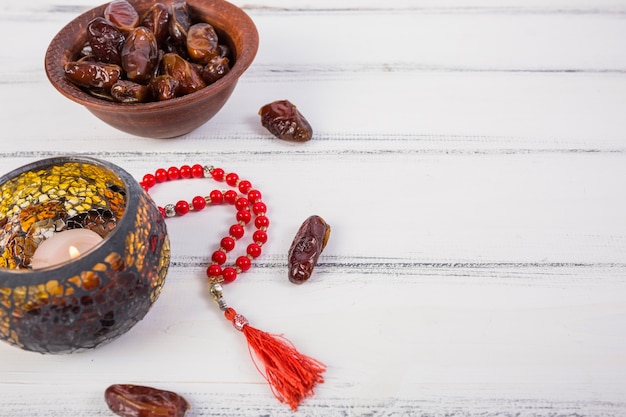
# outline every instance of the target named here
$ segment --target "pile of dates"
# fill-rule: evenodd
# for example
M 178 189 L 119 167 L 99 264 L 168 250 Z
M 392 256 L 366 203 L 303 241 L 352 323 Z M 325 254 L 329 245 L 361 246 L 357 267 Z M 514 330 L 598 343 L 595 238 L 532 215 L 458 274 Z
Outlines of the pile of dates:
M 97 97 L 123 103 L 137 103 L 166 100 L 186 95 L 201 89 L 223 77 L 230 69 L 228 46 L 221 43 L 215 30 L 209 23 L 195 21 L 185 0 L 174 2 L 168 7 L 161 3 L 156 3 L 141 16 L 127 0 L 114 0 L 106 6 L 102 17 L 95 17 L 87 26 L 88 40 L 81 50 L 79 59 L 65 64 L 65 75 L 68 80 Z

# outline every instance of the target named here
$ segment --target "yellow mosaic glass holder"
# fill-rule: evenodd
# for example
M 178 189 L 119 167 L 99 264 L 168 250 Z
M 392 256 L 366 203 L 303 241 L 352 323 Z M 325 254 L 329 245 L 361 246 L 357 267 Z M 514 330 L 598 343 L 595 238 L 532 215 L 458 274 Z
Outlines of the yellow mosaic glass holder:
M 165 222 L 156 205 L 139 184 L 125 171 L 113 164 L 92 158 L 79 156 L 69 156 L 41 160 L 14 170 L 0 178 L 0 339 L 25 350 L 47 353 L 67 353 L 94 348 L 124 334 L 145 316 L 160 293 L 169 266 L 170 246 Z M 32 256 L 40 244 L 54 234 L 73 228 L 87 228 L 97 233 L 104 239 L 94 249 L 77 258 L 60 265 L 36 270 L 31 268 Z

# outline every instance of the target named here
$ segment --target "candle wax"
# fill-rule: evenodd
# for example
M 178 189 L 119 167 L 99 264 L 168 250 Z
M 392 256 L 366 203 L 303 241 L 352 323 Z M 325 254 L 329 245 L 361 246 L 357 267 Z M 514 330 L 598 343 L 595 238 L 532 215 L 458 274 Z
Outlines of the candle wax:
M 42 269 L 68 262 L 88 252 L 100 243 L 103 239 L 96 233 L 88 229 L 71 229 L 54 234 L 39 245 L 32 257 L 31 264 L 32 269 Z

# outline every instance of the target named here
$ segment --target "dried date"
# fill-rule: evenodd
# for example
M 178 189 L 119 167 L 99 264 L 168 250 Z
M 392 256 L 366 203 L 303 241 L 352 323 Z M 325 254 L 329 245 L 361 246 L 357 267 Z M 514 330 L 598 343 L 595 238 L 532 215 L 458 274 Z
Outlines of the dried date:
M 176 42 L 184 43 L 187 37 L 188 31 L 191 25 L 191 19 L 187 3 L 183 1 L 179 1 L 171 4 L 168 10 L 169 16 L 169 34 Z
M 159 55 L 157 42 L 153 32 L 144 27 L 140 26 L 132 31 L 126 40 L 121 53 L 122 65 L 126 75 L 129 80 L 141 83 L 146 83 L 151 78 L 154 69 L 158 62 Z
M 128 384 L 115 384 L 108 387 L 105 391 L 105 400 L 109 408 L 115 413 L 123 417 L 183 417 L 186 412 L 189 408 L 189 404 L 185 398 L 174 392 L 157 389 L 152 387 Z
M 301 284 L 305 282 L 310 278 L 317 263 L 319 257 L 325 247 L 330 236 L 331 227 L 320 216 L 314 215 L 305 220 L 297 232 L 292 243 L 288 253 L 288 277 L 291 282 L 297 284 Z
M 129 33 L 138 26 L 139 16 L 134 6 L 125 0 L 113 0 L 106 7 L 103 14 L 105 19 L 109 21 L 122 31 L 124 33 Z
M 98 17 L 89 22 L 87 29 L 88 35 L 88 43 L 90 47 L 90 53 L 94 56 L 97 61 L 121 65 L 121 51 L 125 41 L 125 37 L 119 29 L 110 22 L 102 17 Z
M 220 51 L 217 34 L 212 26 L 207 23 L 198 23 L 193 25 L 189 28 L 186 40 L 186 45 L 189 56 L 196 62 L 202 64 L 206 64 L 213 58 L 220 55 Z
M 85 60 L 81 60 L 67 63 L 64 68 L 65 76 L 76 85 L 97 91 L 110 91 L 110 88 L 121 78 L 122 72 L 122 68 L 117 65 Z
M 173 77 L 169 75 L 160 75 L 160 76 L 153 78 L 150 82 L 149 86 L 151 90 L 152 96 L 158 101 L 168 100 L 176 97 L 179 95 L 178 90 L 178 84 L 177 80 Z
M 178 88 L 181 95 L 189 94 L 207 86 L 201 75 L 194 65 L 193 65 L 178 55 L 179 54 L 169 53 L 163 56 L 161 64 L 163 74 L 172 76 L 178 83 Z
M 313 132 L 312 127 L 306 119 L 299 111 L 294 104 L 287 100 L 279 100 L 262 106 L 259 112 L 262 125 L 271 133 L 278 138 L 289 141 L 304 142 L 311 139 Z
M 150 97 L 150 89 L 148 86 L 126 80 L 118 80 L 111 88 L 110 94 L 114 100 L 124 103 L 140 103 L 147 102 Z
M 228 58 L 220 56 L 216 56 L 207 63 L 202 69 L 201 74 L 203 79 L 207 85 L 213 83 L 221 78 L 230 71 L 229 61 Z
M 152 7 L 145 12 L 140 21 L 140 26 L 145 27 L 153 32 L 156 39 L 159 44 L 163 44 L 169 35 L 169 15 L 168 8 L 162 3 L 155 3 Z
M 191 59 L 190 58 L 187 51 L 186 44 L 175 41 L 172 37 L 168 37 L 163 45 L 163 51 L 166 53 L 175 53 L 187 60 Z

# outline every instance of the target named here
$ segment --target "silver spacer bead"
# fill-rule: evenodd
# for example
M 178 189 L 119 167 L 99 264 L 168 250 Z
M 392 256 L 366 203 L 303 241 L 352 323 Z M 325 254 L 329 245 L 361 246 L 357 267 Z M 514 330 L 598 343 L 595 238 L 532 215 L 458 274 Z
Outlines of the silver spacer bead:
M 204 177 L 211 177 L 211 172 L 214 168 L 214 166 L 210 165 L 206 165 L 208 166 L 204 166 Z
M 223 293 L 223 289 L 221 284 L 217 283 L 213 284 L 212 284 L 210 288 L 210 292 L 213 297 L 215 301 L 217 301 L 222 298 Z
M 164 208 L 166 217 L 175 217 L 176 215 L 175 205 L 173 204 L 166 204 Z
M 217 303 L 221 311 L 225 311 L 228 307 L 227 303 L 226 302 L 223 298 L 219 298 L 217 301 Z

